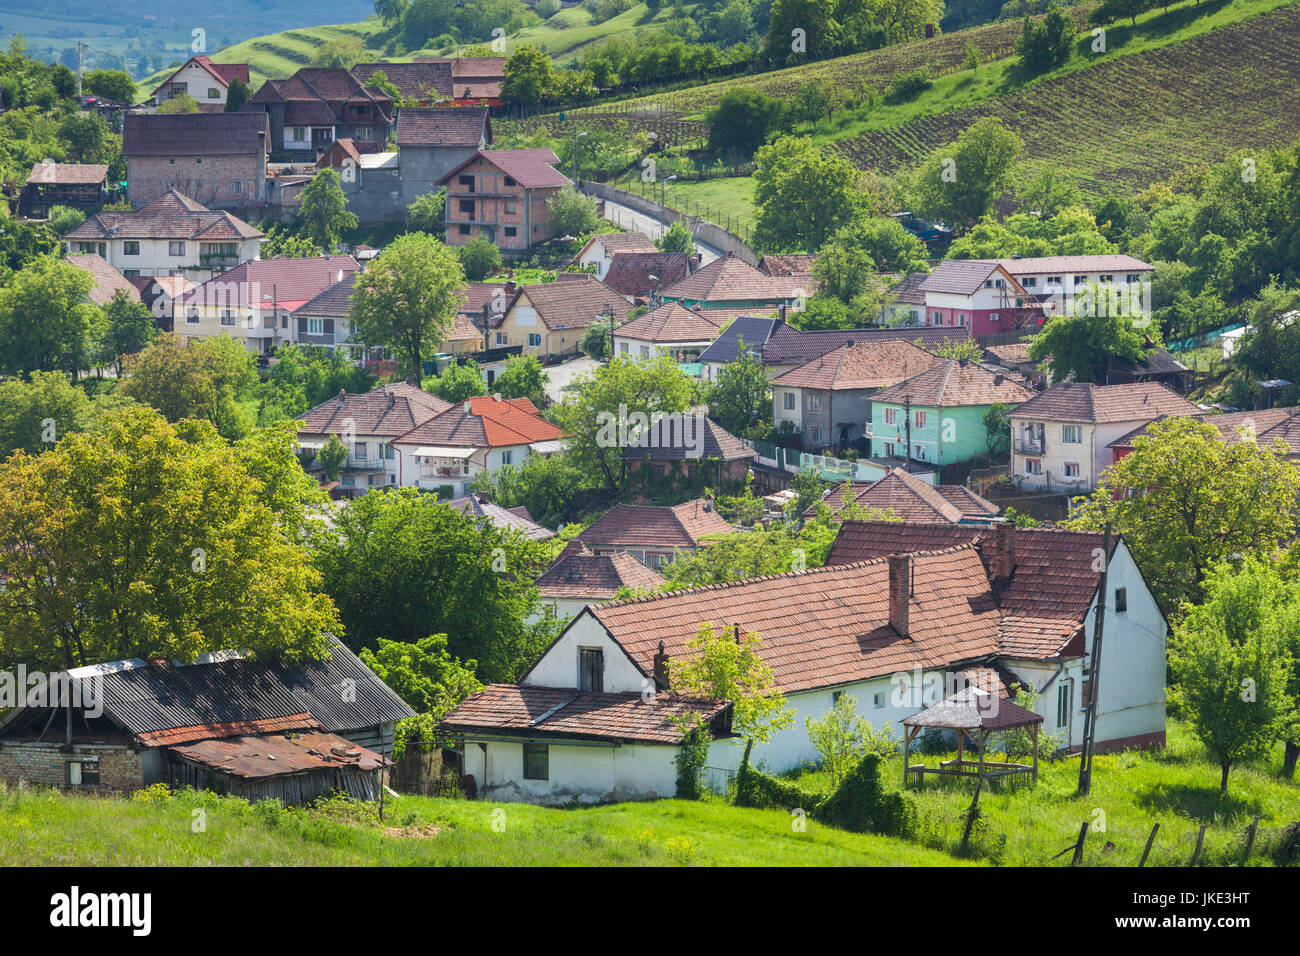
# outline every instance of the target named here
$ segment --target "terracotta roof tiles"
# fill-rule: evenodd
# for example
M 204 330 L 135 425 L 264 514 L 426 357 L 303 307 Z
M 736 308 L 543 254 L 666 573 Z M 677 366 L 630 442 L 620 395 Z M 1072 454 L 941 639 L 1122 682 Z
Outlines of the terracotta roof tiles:
M 706 535 L 729 533 L 735 530 L 713 509 L 706 510 L 704 499 L 698 499 L 670 507 L 622 504 L 616 505 L 580 534 L 580 539 L 589 547 L 637 548 L 694 548 L 701 545 Z

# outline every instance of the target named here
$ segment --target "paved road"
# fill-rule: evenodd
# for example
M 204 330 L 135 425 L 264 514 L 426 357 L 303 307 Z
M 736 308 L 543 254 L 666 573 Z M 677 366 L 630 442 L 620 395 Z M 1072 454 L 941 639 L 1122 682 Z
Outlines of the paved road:
M 548 367 L 545 371 L 549 377 L 549 381 L 545 388 L 545 392 L 550 399 L 557 402 L 563 398 L 563 387 L 578 377 L 592 372 L 599 363 L 585 356 L 570 360 L 555 366 Z
M 609 200 L 605 200 L 605 218 L 627 230 L 640 232 L 654 239 L 662 235 L 667 226 L 663 221 Z M 722 255 L 720 251 L 696 240 L 696 247 L 701 256 L 701 264 L 705 265 Z

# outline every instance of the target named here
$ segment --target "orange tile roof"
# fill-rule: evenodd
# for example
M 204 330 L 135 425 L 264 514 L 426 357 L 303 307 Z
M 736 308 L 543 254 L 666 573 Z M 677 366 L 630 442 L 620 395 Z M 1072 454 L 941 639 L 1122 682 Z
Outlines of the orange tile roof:
M 983 406 L 995 404 L 1018 405 L 1032 398 L 1035 393 L 1016 378 L 992 372 L 977 364 L 963 360 L 948 359 L 897 384 L 882 390 L 872 397 L 873 402 L 903 404 L 909 397 L 913 406 L 934 407 Z
M 596 555 L 581 546 L 579 550 L 566 552 L 536 580 L 536 586 L 542 597 L 575 598 L 603 601 L 612 599 L 621 587 L 648 590 L 653 590 L 664 583 L 664 578 L 646 565 L 629 554 Z
M 850 390 L 891 386 L 946 360 L 906 341 L 891 340 L 842 345 L 774 379 L 773 384 L 778 386 L 835 390 Z
M 615 336 L 650 342 L 683 342 L 712 341 L 720 332 L 720 321 L 707 311 L 696 311 L 688 309 L 676 302 L 670 302 L 615 328 Z
M 491 396 L 469 398 L 415 427 L 395 440 L 393 444 L 414 445 L 443 445 L 457 447 L 501 447 L 522 445 L 563 438 L 566 433 L 537 415 L 536 407 L 527 399 L 497 399 Z
M 713 509 L 706 510 L 704 499 L 696 499 L 673 507 L 622 504 L 616 505 L 578 536 L 587 545 L 592 547 L 649 548 L 693 548 L 701 545 L 703 536 L 734 532 L 734 528 Z
M 997 653 L 1000 615 L 976 549 L 968 545 L 914 557 L 908 635 L 903 637 L 889 624 L 888 563 L 885 559 L 719 584 L 655 597 L 595 606 L 588 609 L 648 677 L 653 672 L 653 658 L 662 640 L 670 658 L 690 656 L 686 644 L 696 637 L 703 623 L 725 631 L 735 628 L 762 637 L 761 657 L 773 671 L 778 685 L 785 693 L 850 683 L 915 668 L 936 668 Z

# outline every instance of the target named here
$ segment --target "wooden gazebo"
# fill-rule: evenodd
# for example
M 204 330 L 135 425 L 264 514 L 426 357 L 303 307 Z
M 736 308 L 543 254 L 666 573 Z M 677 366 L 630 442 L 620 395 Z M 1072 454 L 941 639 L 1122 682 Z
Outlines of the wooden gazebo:
M 909 774 L 915 774 L 922 785 L 926 774 L 977 778 L 981 788 L 985 779 L 1029 773 L 1036 784 L 1038 764 L 1037 751 L 1039 727 L 1043 722 L 1043 717 L 1006 699 L 973 686 L 967 686 L 940 702 L 904 719 L 904 765 L 903 786 L 907 785 Z M 988 738 L 994 732 L 1031 726 L 1033 739 L 1033 765 L 986 761 L 985 754 Z M 922 729 L 956 730 L 957 736 L 957 754 L 955 758 L 943 761 L 935 769 L 909 763 L 910 745 Z M 978 760 L 965 759 L 964 753 L 968 735 L 977 748 Z

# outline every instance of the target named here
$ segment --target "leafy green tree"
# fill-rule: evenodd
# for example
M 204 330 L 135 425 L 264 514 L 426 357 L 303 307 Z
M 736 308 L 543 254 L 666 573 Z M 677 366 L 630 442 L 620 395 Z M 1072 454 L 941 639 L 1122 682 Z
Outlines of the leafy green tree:
M 447 634 L 447 651 L 459 661 L 477 661 L 476 678 L 484 682 L 512 682 L 539 655 L 538 632 L 523 623 L 536 607 L 536 590 L 531 583 L 549 556 L 544 545 L 524 538 L 520 533 L 469 517 L 411 488 L 368 493 L 335 515 L 335 532 L 322 538 L 313 557 L 346 625 L 347 643 L 355 650 L 377 647 L 380 638 L 407 643 L 422 640 L 420 635 Z
M 103 311 L 105 319 L 104 333 L 97 349 L 99 361 L 114 364 L 117 376 L 122 376 L 122 356 L 136 353 L 151 343 L 159 331 L 149 308 L 140 301 L 130 297 L 122 290 L 118 290 Z
M 13 546 L 6 558 L 6 587 L 0 595 L 0 659 L 48 668 L 76 666 L 130 657 L 190 660 L 207 651 L 239 647 L 259 657 L 313 657 L 325 652 L 329 634 L 339 632 L 339 616 L 329 598 L 320 591 L 320 578 L 264 496 L 264 486 L 210 426 L 194 422 L 182 432 L 148 409 L 132 409 L 106 419 L 94 434 L 68 433 L 54 449 L 33 457 L 18 453 L 0 466 L 0 536 Z
M 69 161 L 83 163 L 101 162 L 106 159 L 111 141 L 111 133 L 106 121 L 98 113 L 90 112 L 68 113 L 60 120 L 58 130 L 58 140 L 67 147 Z
M 985 117 L 966 129 L 955 143 L 935 150 L 910 177 L 905 188 L 911 202 L 912 212 L 926 219 L 942 222 L 960 229 L 968 227 L 990 212 L 996 199 L 1011 185 L 1016 161 L 1023 149 L 1023 142 L 1017 134 L 1005 128 L 998 117 Z
M 60 252 L 61 246 L 56 236 L 46 224 L 5 218 L 0 233 L 0 285 L 8 285 L 13 273 L 26 267 L 42 256 Z
M 505 508 L 525 507 L 534 520 L 547 527 L 558 527 L 567 522 L 574 521 L 591 510 L 591 493 L 594 486 L 591 476 L 580 472 L 568 455 L 558 454 L 553 456 L 530 455 L 519 465 L 503 465 L 494 472 L 483 472 L 471 482 L 470 490 Z
M 47 218 L 50 229 L 57 235 L 62 236 L 74 229 L 85 222 L 86 216 L 82 211 L 57 204 L 49 209 Z
M 765 143 L 771 134 L 782 128 L 785 120 L 785 106 L 781 100 L 771 97 L 751 88 L 743 87 L 726 91 L 704 117 L 709 125 L 708 147 L 713 152 L 749 155 Z
M 370 345 L 381 345 L 391 349 L 400 357 L 404 373 L 416 379 L 423 374 L 423 362 L 449 334 L 462 299 L 461 291 L 465 283 L 464 271 L 454 252 L 434 238 L 422 233 L 410 233 L 397 238 L 382 250 L 371 266 L 355 280 L 350 314 L 355 338 Z
M 1252 406 L 1258 393 L 1258 380 L 1281 378 L 1300 383 L 1300 323 L 1295 320 L 1294 313 L 1300 306 L 1300 287 L 1285 287 L 1272 282 L 1249 307 L 1245 333 L 1232 354 L 1233 372 L 1229 381 L 1233 398 L 1244 407 Z M 1293 402 L 1297 389 L 1287 388 L 1285 398 Z
M 315 48 L 310 57 L 309 65 L 313 67 L 339 67 L 350 71 L 357 63 L 374 61 L 374 53 L 367 49 L 363 41 L 355 37 L 347 36 L 330 40 Z
M 1120 18 L 1129 18 L 1132 26 L 1136 26 L 1136 16 L 1152 8 L 1152 0 L 1104 0 L 1090 12 L 1090 17 L 1094 22 L 1107 23 Z
M 247 433 L 253 424 L 249 415 L 241 406 L 252 394 L 257 378 L 252 356 L 234 339 L 223 337 L 185 343 L 173 335 L 163 333 L 144 349 L 123 359 L 123 380 L 119 387 L 123 394 L 159 411 L 168 422 L 176 423 L 186 419 L 205 420 L 214 424 L 223 436 L 235 439 Z
M 187 93 L 179 93 L 169 98 L 157 107 L 156 112 L 163 115 L 180 114 L 190 114 L 200 112 L 199 104 L 195 98 Z
M 660 237 L 654 240 L 655 247 L 664 253 L 683 253 L 687 255 L 694 255 L 696 250 L 691 231 L 681 221 L 674 221 Z
M 88 430 L 97 420 L 97 409 L 84 390 L 70 383 L 64 372 L 35 372 L 27 379 L 16 377 L 0 381 L 0 456 L 7 456 L 12 450 L 21 449 L 29 454 L 35 454 L 51 447 L 56 440 L 68 432 Z
M 985 433 L 985 438 L 990 458 L 995 454 L 1009 450 L 1010 444 L 1010 418 L 1011 406 L 1000 402 L 995 402 L 988 406 L 982 416 L 982 423 Z
M 836 787 L 867 753 L 877 753 L 886 760 L 896 755 L 898 746 L 888 722 L 878 732 L 865 717 L 857 715 L 855 697 L 843 692 L 821 719 L 805 716 L 805 724 L 809 738 L 820 754 L 823 768 L 829 775 L 832 787 Z
M 502 263 L 501 251 L 496 245 L 482 236 L 475 236 L 465 243 L 454 248 L 467 278 L 471 281 L 481 281 L 500 270 Z
M 1021 206 L 1036 213 L 1036 217 L 1040 222 L 1051 219 L 1066 209 L 1082 212 L 1084 208 L 1078 187 L 1053 167 L 1046 167 L 1017 190 L 1017 197 Z
M 738 739 L 745 740 L 747 757 L 755 741 L 766 742 L 778 731 L 792 725 L 794 714 L 776 683 L 773 671 L 761 658 L 762 639 L 759 635 L 746 632 L 737 640 L 725 626 L 717 632 L 711 623 L 703 623 L 696 637 L 687 642 L 689 657 L 669 659 L 669 685 L 673 692 L 689 697 L 729 701 L 732 706 L 732 728 Z
M 1205 603 L 1191 608 L 1175 626 L 1170 639 L 1170 664 L 1175 680 L 1170 689 L 1171 702 L 1180 709 L 1221 769 L 1220 790 L 1226 794 L 1231 766 L 1266 753 L 1294 720 L 1296 702 L 1287 691 L 1295 670 L 1294 641 L 1300 626 L 1300 602 L 1293 582 L 1283 580 L 1275 568 L 1259 558 L 1248 558 L 1238 567 L 1224 561 L 1205 576 Z
M 525 398 L 531 401 L 535 406 L 540 407 L 545 403 L 545 387 L 549 382 L 549 377 L 537 357 L 529 355 L 516 355 L 507 359 L 503 371 L 495 380 L 493 384 L 494 391 L 508 399 Z
M 1060 210 L 1047 219 L 1024 213 L 1012 214 L 999 223 L 993 216 L 985 218 L 950 244 L 946 257 L 954 259 L 970 259 L 1107 254 L 1117 252 L 1116 246 L 1100 231 L 1092 214 L 1083 206 L 1072 206 Z M 1027 186 L 1021 197 L 1024 205 L 1035 203 L 1050 203 L 1066 194 L 1058 190 L 1049 196 L 1044 191 L 1056 189 L 1055 185 L 1039 183 Z
M 726 430 L 736 435 L 747 436 L 772 421 L 771 386 L 763 363 L 750 349 L 744 349 L 743 338 L 737 360 L 723 366 L 715 382 L 704 387 L 704 399 L 709 408 L 709 416 Z
M 83 89 L 95 95 L 118 103 L 133 104 L 136 98 L 136 87 L 129 74 L 122 70 L 103 69 L 90 71 L 83 75 Z
M 1076 31 L 1075 23 L 1059 4 L 1053 2 L 1040 22 L 1027 15 L 1024 19 L 1022 30 L 1016 42 L 1016 50 L 1024 67 L 1035 72 L 1049 70 L 1066 62 L 1070 56 Z
M 238 77 L 233 77 L 227 89 L 226 102 L 224 108 L 224 112 L 240 112 L 252 94 L 249 84 Z
M 1072 378 L 1080 382 L 1097 382 L 1113 359 L 1119 358 L 1139 361 L 1153 352 L 1159 340 L 1158 330 L 1136 305 L 1122 295 L 1114 302 L 1104 286 L 1093 284 L 1071 302 L 1072 312 L 1050 318 L 1041 332 L 1032 337 L 1028 354 L 1032 361 L 1046 361 L 1056 381 Z
M 359 222 L 358 217 L 349 211 L 338 173 L 330 167 L 319 171 L 303 191 L 298 214 L 298 219 L 304 234 L 318 246 L 330 253 L 335 252 L 341 232 L 357 228 Z
M 272 225 L 266 232 L 266 237 L 261 246 L 260 252 L 262 259 L 289 258 L 311 258 L 325 255 L 325 249 L 310 237 L 297 234 Z
M 349 456 L 348 448 L 337 435 L 330 435 L 325 444 L 317 454 L 317 461 L 321 466 L 323 475 L 326 481 L 334 481 L 338 480 Z
M 583 335 L 579 345 L 580 350 L 591 359 L 603 360 L 609 357 L 611 353 L 612 345 L 610 338 L 610 323 L 606 320 L 596 320 L 589 325 Z
M 805 137 L 785 137 L 759 150 L 755 157 L 758 168 L 753 177 L 755 185 L 755 207 L 754 244 L 765 251 L 794 252 L 820 249 L 840 228 L 858 221 L 868 210 L 868 199 L 862 187 L 862 174 L 843 157 Z
M 594 231 L 599 224 L 600 220 L 594 200 L 571 187 L 565 187 L 547 201 L 552 223 L 561 235 L 577 237 Z
M 469 359 L 463 365 L 453 362 L 439 376 L 432 376 L 424 381 L 423 386 L 426 391 L 454 404 L 472 397 L 487 395 L 487 382 L 481 368 L 475 360 Z
M 1200 602 L 1204 578 L 1218 562 L 1239 555 L 1267 556 L 1291 539 L 1296 529 L 1296 501 L 1300 488 L 1300 474 L 1286 459 L 1286 446 L 1263 447 L 1250 438 L 1248 429 L 1241 430 L 1248 440 L 1226 443 L 1215 426 L 1188 418 L 1171 418 L 1149 424 L 1146 434 L 1135 438 L 1133 451 L 1103 472 L 1096 492 L 1078 501 L 1071 528 L 1099 531 L 1108 523 L 1124 538 L 1161 608 L 1168 614 L 1185 602 Z
M 441 237 L 445 232 L 445 223 L 444 218 L 446 195 L 445 188 L 422 194 L 408 206 L 408 224 L 411 229 Z
M 483 688 L 475 675 L 476 661 L 460 662 L 447 651 L 447 634 L 436 634 L 417 641 L 401 642 L 377 638 L 376 649 L 363 648 L 358 656 L 380 679 L 420 715 L 430 715 L 437 723 L 468 696 Z
M 506 61 L 503 70 L 502 97 L 507 100 L 530 105 L 537 104 L 554 90 L 557 80 L 551 58 L 545 53 L 533 46 L 525 44 L 516 48 Z
M 0 289 L 0 367 L 8 374 L 36 371 L 67 370 L 75 378 L 87 366 L 93 346 L 102 337 L 105 320 L 102 310 L 87 299 L 94 283 L 89 273 L 53 255 L 43 255 L 11 276 L 7 285 Z
M 692 382 L 668 356 L 662 356 L 652 362 L 635 361 L 616 355 L 605 365 L 578 380 L 579 391 L 551 410 L 554 423 L 569 434 L 567 452 L 579 471 L 590 475 L 612 495 L 624 490 L 627 478 L 627 463 L 622 449 L 636 438 L 628 427 L 620 427 L 620 416 L 625 426 L 638 414 L 647 418 L 655 412 L 666 414 L 685 411 L 693 403 L 695 390 Z

